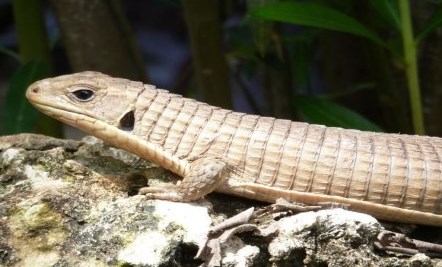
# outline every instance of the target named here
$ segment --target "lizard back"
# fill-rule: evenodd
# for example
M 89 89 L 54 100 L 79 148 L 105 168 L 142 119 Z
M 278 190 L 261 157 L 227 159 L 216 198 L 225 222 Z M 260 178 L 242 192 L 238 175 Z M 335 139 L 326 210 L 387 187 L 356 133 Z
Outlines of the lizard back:
M 434 137 L 377 133 L 343 129 L 257 116 L 225 110 L 163 91 L 145 91 L 137 101 L 148 107 L 139 113 L 140 124 L 135 127 L 134 134 L 150 142 L 154 142 L 183 159 L 190 159 L 210 155 L 223 157 L 239 171 L 234 173 L 232 179 L 247 183 L 253 183 L 284 190 L 291 190 L 343 197 L 408 209 L 441 214 L 442 188 L 442 139 Z M 273 201 L 275 197 L 268 197 L 267 201 Z

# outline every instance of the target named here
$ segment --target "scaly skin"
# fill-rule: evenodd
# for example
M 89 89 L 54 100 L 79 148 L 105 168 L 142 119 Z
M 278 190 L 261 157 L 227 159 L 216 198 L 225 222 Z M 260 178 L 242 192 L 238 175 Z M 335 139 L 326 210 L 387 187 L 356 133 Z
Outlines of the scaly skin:
M 215 107 L 137 82 L 112 77 L 96 72 L 84 72 L 39 81 L 28 87 L 27 96 L 32 104 L 45 113 L 114 145 L 152 161 L 185 178 L 179 185 L 157 188 L 144 188 L 140 191 L 149 197 L 177 201 L 189 201 L 197 199 L 214 190 L 225 193 L 268 202 L 274 202 L 281 197 L 291 201 L 313 204 L 320 202 L 330 202 L 348 204 L 350 209 L 371 214 L 382 219 L 412 223 L 442 226 L 442 139 L 435 137 L 377 133 L 343 129 L 244 114 Z M 91 92 L 91 99 L 79 101 L 78 97 L 87 98 Z

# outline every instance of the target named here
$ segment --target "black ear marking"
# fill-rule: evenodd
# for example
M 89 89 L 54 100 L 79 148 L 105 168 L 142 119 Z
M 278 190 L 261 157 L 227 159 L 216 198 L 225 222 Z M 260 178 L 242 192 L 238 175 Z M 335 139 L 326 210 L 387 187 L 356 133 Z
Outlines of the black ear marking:
M 129 111 L 120 119 L 119 126 L 120 129 L 126 131 L 132 131 L 134 128 L 135 120 L 134 111 Z

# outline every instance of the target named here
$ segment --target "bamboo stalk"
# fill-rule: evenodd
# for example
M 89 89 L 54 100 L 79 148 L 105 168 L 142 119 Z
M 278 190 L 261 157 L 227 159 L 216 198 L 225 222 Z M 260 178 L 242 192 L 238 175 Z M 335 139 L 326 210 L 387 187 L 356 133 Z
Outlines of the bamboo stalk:
M 417 134 L 423 135 L 425 132 L 422 109 L 419 80 L 418 72 L 417 51 L 417 44 L 413 36 L 411 17 L 409 4 L 409 0 L 399 0 L 399 7 L 401 18 L 401 29 L 404 53 L 404 59 L 406 71 L 411 108 L 414 131 Z

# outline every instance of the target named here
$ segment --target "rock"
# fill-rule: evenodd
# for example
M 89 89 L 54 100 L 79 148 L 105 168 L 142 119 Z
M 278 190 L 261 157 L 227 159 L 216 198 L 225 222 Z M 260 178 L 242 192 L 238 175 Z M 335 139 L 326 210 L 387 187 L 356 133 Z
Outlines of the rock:
M 211 226 L 247 208 L 266 204 L 214 193 L 204 199 L 190 203 L 179 203 L 157 200 L 148 200 L 136 194 L 137 190 L 148 183 L 152 185 L 176 182 L 175 176 L 160 168 L 123 151 L 109 146 L 94 138 L 88 137 L 81 141 L 63 140 L 37 135 L 24 134 L 14 136 L 0 137 L 0 266 L 197 266 L 205 262 L 194 259 L 199 247 L 203 244 Z M 211 266 L 236 266 L 432 266 L 442 263 L 421 253 L 409 258 L 376 250 L 373 245 L 373 241 L 383 226 L 371 216 L 339 209 L 313 211 L 276 219 L 269 215 L 253 222 L 256 227 L 248 227 L 249 231 L 238 233 L 220 242 L 220 259 L 212 261 Z
M 319 265 L 324 264 L 328 266 L 369 266 L 371 263 L 379 261 L 379 256 L 373 253 L 372 242 L 376 237 L 382 227 L 374 218 L 368 215 L 339 209 L 333 209 L 329 210 L 322 210 L 315 212 L 307 212 L 284 218 L 279 221 L 279 235 L 269 243 L 269 251 L 273 261 L 280 264 L 298 264 Z

